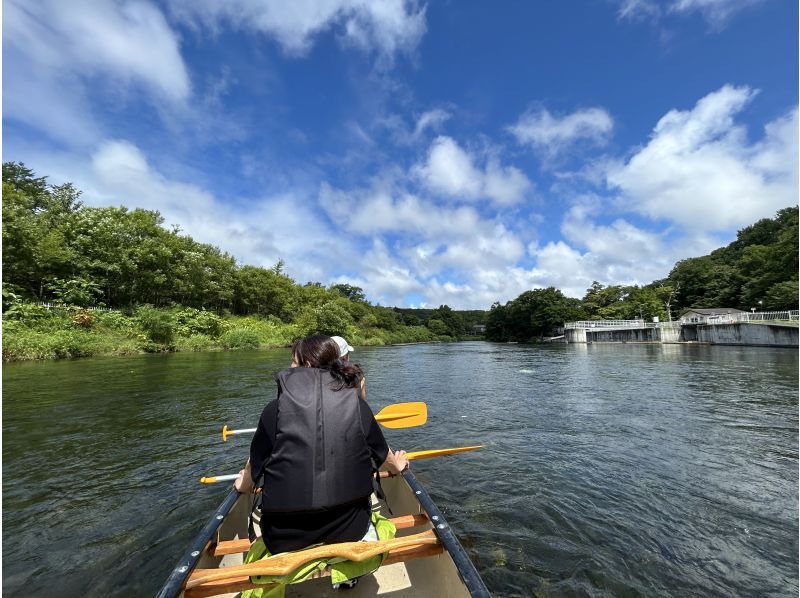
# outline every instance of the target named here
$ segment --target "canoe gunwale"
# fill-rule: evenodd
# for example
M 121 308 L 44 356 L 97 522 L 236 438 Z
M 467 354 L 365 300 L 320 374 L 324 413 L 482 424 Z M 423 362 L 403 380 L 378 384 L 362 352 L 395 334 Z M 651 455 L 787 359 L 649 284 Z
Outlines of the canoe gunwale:
M 410 469 L 406 469 L 402 474 L 405 481 L 414 494 L 420 505 L 433 525 L 433 529 L 440 542 L 455 564 L 458 573 L 467 589 L 473 597 L 489 598 L 491 595 L 476 568 L 450 526 L 423 486 L 416 478 Z
M 232 489 L 202 529 L 192 541 L 188 548 L 171 572 L 165 583 L 159 591 L 155 598 L 173 598 L 182 592 L 183 585 L 201 558 L 206 547 L 218 529 L 241 495 L 237 490 Z

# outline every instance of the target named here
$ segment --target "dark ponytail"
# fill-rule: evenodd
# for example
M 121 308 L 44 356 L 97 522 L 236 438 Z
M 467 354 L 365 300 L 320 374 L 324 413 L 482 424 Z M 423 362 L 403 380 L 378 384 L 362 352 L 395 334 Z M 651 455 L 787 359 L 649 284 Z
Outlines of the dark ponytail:
M 333 389 L 338 390 L 345 388 L 358 388 L 363 375 L 361 368 L 357 365 L 340 359 L 338 345 L 329 336 L 318 334 L 301 339 L 295 342 L 292 347 L 292 354 L 295 361 L 299 366 L 306 366 L 315 367 L 329 372 L 336 382 Z

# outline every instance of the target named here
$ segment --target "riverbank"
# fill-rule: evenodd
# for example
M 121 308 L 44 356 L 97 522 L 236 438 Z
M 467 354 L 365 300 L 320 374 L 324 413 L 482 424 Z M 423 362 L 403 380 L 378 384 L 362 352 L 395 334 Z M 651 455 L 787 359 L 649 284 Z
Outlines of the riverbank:
M 211 312 L 189 308 L 158 309 L 146 307 L 127 313 L 119 310 L 90 310 L 73 307 L 46 308 L 29 304 L 25 310 L 9 311 L 3 316 L 2 345 L 4 362 L 58 359 L 99 356 L 126 356 L 144 353 L 224 351 L 228 350 L 290 347 L 295 339 L 317 331 L 316 322 L 302 322 L 286 323 L 275 317 L 263 318 L 252 316 L 219 316 Z M 373 327 L 348 326 L 346 330 L 337 331 L 355 346 L 376 346 L 458 340 L 450 336 L 435 334 L 424 326 L 397 326 L 393 329 Z

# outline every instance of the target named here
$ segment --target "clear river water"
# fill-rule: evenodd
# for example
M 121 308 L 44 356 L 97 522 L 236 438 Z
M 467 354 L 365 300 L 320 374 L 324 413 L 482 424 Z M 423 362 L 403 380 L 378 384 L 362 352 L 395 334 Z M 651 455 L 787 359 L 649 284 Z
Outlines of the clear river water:
M 368 400 L 375 411 L 396 401 L 427 401 L 430 419 L 425 427 L 384 431 L 392 447 L 410 450 L 486 443 L 484 450 L 414 463 L 414 471 L 452 524 L 494 596 L 798 596 L 798 352 L 793 350 L 679 345 L 570 345 L 532 346 L 473 342 L 356 349 L 353 357 L 366 371 Z M 8 596 L 153 596 L 184 549 L 228 491 L 228 487 L 199 485 L 199 476 L 237 472 L 247 456 L 248 440 L 240 435 L 223 444 L 219 433 L 224 422 L 234 427 L 254 427 L 264 404 L 275 396 L 273 373 L 289 364 L 289 350 L 157 355 L 7 365 L 3 367 L 3 593 Z

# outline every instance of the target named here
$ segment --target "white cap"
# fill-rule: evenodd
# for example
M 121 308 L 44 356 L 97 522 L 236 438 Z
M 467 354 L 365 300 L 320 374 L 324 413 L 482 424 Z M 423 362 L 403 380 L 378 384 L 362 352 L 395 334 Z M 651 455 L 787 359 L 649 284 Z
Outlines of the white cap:
M 339 349 L 339 353 L 340 357 L 343 357 L 354 350 L 352 346 L 349 345 L 345 339 L 339 336 L 331 336 L 332 340 L 336 343 Z

